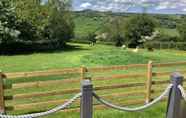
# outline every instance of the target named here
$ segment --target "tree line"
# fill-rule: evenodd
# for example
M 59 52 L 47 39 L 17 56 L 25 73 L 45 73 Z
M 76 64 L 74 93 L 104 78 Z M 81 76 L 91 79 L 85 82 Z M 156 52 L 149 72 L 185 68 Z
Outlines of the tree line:
M 75 35 L 74 30 L 75 27 L 74 20 L 77 17 L 73 17 L 75 13 L 72 14 L 71 7 L 71 0 L 49 0 L 43 4 L 42 0 L 1 0 L 0 3 L 0 54 L 13 53 L 25 53 L 37 51 L 47 51 L 55 49 L 63 49 L 67 47 L 65 43 L 71 40 Z M 174 41 L 185 42 L 186 36 L 186 17 L 184 16 L 171 22 L 170 21 L 169 17 L 159 15 L 139 14 L 125 14 L 123 15 L 119 14 L 113 15 L 112 13 L 108 13 L 96 12 L 96 14 L 91 11 L 87 11 L 87 13 L 77 13 L 80 15 L 84 14 L 87 17 L 89 17 L 96 21 L 98 19 L 99 14 L 102 18 L 102 22 L 96 31 L 89 32 L 85 38 L 82 37 L 80 38 L 89 42 L 94 45 L 97 41 L 106 42 L 112 42 L 116 46 L 121 46 L 125 45 L 127 47 L 134 48 L 138 46 L 144 46 L 145 42 L 158 41 Z M 171 29 L 176 29 L 179 33 L 180 37 L 171 37 L 158 32 L 157 27 L 163 27 L 161 26 Z M 73 39 L 78 40 L 76 37 Z M 78 16 L 77 14 L 74 16 Z
M 0 3 L 0 53 L 18 53 L 29 52 L 46 50 L 51 49 L 58 49 L 65 48 L 65 45 L 68 40 L 74 36 L 74 24 L 69 10 L 70 6 L 68 2 L 70 2 L 71 1 L 49 0 L 49 1 L 42 4 L 40 0 L 1 0 Z
M 89 13 L 93 14 L 94 11 L 83 11 L 82 13 L 78 12 L 76 16 L 77 17 L 84 16 L 90 19 L 90 18 L 94 19 L 94 22 L 100 22 L 100 20 L 104 19 L 102 24 L 94 31 L 95 30 L 87 32 L 87 36 L 83 36 L 84 40 L 92 42 L 98 41 L 96 42 L 112 42 L 114 45 L 119 46 L 125 45 L 128 47 L 132 47 L 142 46 L 144 47 L 146 43 L 155 41 L 158 42 L 186 42 L 184 34 L 185 36 L 186 27 L 185 23 L 186 19 L 185 20 L 185 15 L 171 15 L 145 14 L 147 13 L 139 14 L 128 14 L 124 13 L 120 14 L 115 13 L 111 14 L 105 13 L 99 13 L 99 15 L 96 11 L 94 15 L 90 15 Z

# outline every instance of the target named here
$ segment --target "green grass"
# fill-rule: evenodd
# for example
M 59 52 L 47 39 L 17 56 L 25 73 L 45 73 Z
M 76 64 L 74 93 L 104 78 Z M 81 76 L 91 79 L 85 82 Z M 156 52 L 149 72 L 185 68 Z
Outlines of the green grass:
M 163 103 L 163 105 L 155 105 L 154 107 L 144 111 L 140 112 L 134 112 L 136 113 L 128 112 L 123 112 L 111 109 L 104 110 L 100 111 L 98 110 L 94 110 L 94 115 L 93 113 L 94 118 L 165 118 L 166 114 L 165 115 L 166 111 L 166 104 Z M 68 118 L 79 118 L 80 114 L 76 112 L 73 112 L 73 114 L 71 113 L 57 113 L 55 117 L 55 118 L 59 118 L 63 117 Z M 52 114 L 51 116 L 45 117 L 48 118 L 53 118 Z
M 5 56 L 0 56 L 0 69 L 5 72 L 9 72 L 28 71 L 43 70 L 52 69 L 67 68 L 71 67 L 90 66 L 96 66 L 117 65 L 122 65 L 138 63 L 147 63 L 149 59 L 155 62 L 165 62 L 170 61 L 168 62 L 182 61 L 186 60 L 186 52 L 182 51 L 170 50 L 156 50 L 153 52 L 149 52 L 145 50 L 140 50 L 139 53 L 133 53 L 132 51 L 128 50 L 123 50 L 120 48 L 115 47 L 106 45 L 97 45 L 93 47 L 88 46 L 90 45 L 82 44 L 71 44 L 71 45 L 80 47 L 76 50 L 66 51 L 59 51 L 51 53 L 37 53 L 25 55 Z
M 75 27 L 75 35 L 78 36 L 85 36 L 89 33 L 93 32 L 97 32 L 98 30 L 99 28 L 99 31 L 101 27 L 104 20 L 104 18 L 100 17 L 95 17 L 95 18 L 93 17 L 79 16 L 75 18 L 74 17 Z
M 162 34 L 173 37 L 179 37 L 180 36 L 178 30 L 177 29 L 173 29 L 163 28 L 157 28 Z
M 71 67 L 76 67 L 85 66 L 90 67 L 101 66 L 118 65 L 122 65 L 138 63 L 146 63 L 150 60 L 158 63 L 161 62 L 167 62 L 186 61 L 186 52 L 182 51 L 170 50 L 156 50 L 153 52 L 149 52 L 145 50 L 141 49 L 138 54 L 131 51 L 133 49 L 125 50 L 119 48 L 111 46 L 105 45 L 98 45 L 91 47 L 85 44 L 76 44 L 72 43 L 69 44 L 79 48 L 76 50 L 61 51 L 50 53 L 38 53 L 25 55 L 5 56 L 0 56 L 0 68 L 5 72 L 31 71 L 53 69 L 61 69 Z M 105 110 L 101 111 L 96 109 L 94 113 L 94 118 L 114 118 L 112 117 L 121 118 L 126 118 L 124 117 L 133 118 L 161 118 L 165 117 L 166 105 L 164 104 L 160 104 L 143 112 L 133 113 L 120 112 L 113 110 Z M 44 92 L 52 90 L 59 90 L 71 88 L 79 88 L 80 84 L 72 84 L 68 85 L 64 83 L 59 86 L 54 86 L 38 88 L 16 89 L 12 91 L 6 91 L 5 94 L 9 95 L 14 94 L 18 94 L 36 92 Z M 94 86 L 100 86 L 116 84 L 126 83 L 132 83 L 137 81 L 139 82 L 143 82 L 146 80 L 143 78 L 131 78 L 127 79 L 117 79 L 105 81 L 93 81 Z M 7 103 L 11 105 L 18 104 L 29 103 L 41 101 L 52 100 L 65 98 L 69 98 L 73 95 L 69 95 L 65 96 L 61 95 L 59 96 L 54 96 L 42 98 L 20 99 L 22 100 L 11 101 Z M 62 75 L 64 76 L 44 77 L 38 77 L 26 79 L 7 81 L 9 83 L 21 83 L 30 81 L 41 81 L 59 79 L 67 79 L 70 77 L 75 77 L 78 75 Z M 147 71 L 142 69 L 131 69 L 133 70 L 121 71 L 115 71 L 111 72 L 92 75 L 90 76 L 108 76 L 113 74 L 124 73 L 138 73 Z M 144 89 L 144 87 L 138 87 L 140 88 L 121 89 L 117 89 L 106 91 L 97 92 L 101 95 L 106 94 L 121 93 L 127 91 L 134 91 L 137 89 Z M 57 118 L 61 117 L 70 118 L 75 118 L 79 117 L 79 113 L 74 112 L 70 113 L 64 113 L 63 112 L 47 117 L 48 118 Z M 108 99 L 117 104 L 118 100 L 122 100 L 124 101 L 130 99 L 134 99 L 134 100 L 144 97 L 142 95 L 138 97 L 133 96 L 123 97 Z M 185 69 L 184 65 L 183 67 L 167 68 L 162 69 L 156 71 L 173 71 L 176 69 Z M 163 90 L 166 86 L 160 86 Z M 27 111 L 19 111 L 18 114 Z M 162 78 L 153 78 L 156 79 L 162 79 Z M 158 94 L 154 95 L 158 97 Z M 168 78 L 163 79 L 168 79 Z

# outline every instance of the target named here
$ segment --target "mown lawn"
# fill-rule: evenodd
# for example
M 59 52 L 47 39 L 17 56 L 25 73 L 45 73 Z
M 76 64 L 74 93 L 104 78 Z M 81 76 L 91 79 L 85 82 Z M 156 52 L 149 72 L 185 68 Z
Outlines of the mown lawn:
M 131 51 L 133 49 L 125 50 L 111 46 L 105 45 L 98 45 L 91 47 L 85 44 L 77 44 L 71 43 L 69 44 L 77 48 L 65 51 L 58 51 L 51 53 L 37 53 L 25 55 L 5 56 L 0 56 L 0 69 L 6 72 L 32 71 L 38 70 L 59 69 L 73 67 L 87 66 L 88 67 L 102 66 L 117 65 L 121 65 L 142 63 L 146 63 L 150 60 L 154 61 L 154 63 L 164 62 L 168 62 L 185 61 L 186 59 L 186 52 L 182 51 L 170 50 L 156 50 L 153 52 L 149 52 L 145 50 L 141 49 L 137 54 Z M 132 113 L 120 112 L 113 110 L 95 110 L 94 114 L 94 118 L 126 118 L 124 117 L 131 118 L 164 118 L 166 110 L 166 104 L 159 104 L 150 109 L 143 112 Z M 55 86 L 40 88 L 17 89 L 6 94 L 16 94 L 27 93 L 36 91 L 39 92 L 48 91 L 52 89 L 59 90 L 69 88 L 79 88 L 79 84 L 72 84 L 66 85 L 65 83 L 60 86 Z M 26 99 L 24 100 L 11 101 L 7 104 L 20 104 L 41 101 L 66 98 L 72 97 L 70 96 L 55 96 L 57 97 L 39 98 Z M 124 79 L 108 81 L 102 81 L 94 82 L 93 80 L 95 86 L 112 85 L 112 84 L 129 83 L 136 82 L 136 78 L 131 78 L 127 79 Z M 10 81 L 13 83 L 20 83 L 28 81 L 37 81 L 39 80 L 44 81 L 44 79 L 48 80 L 61 79 L 67 79 L 74 75 L 67 75 L 65 76 L 50 77 L 23 79 L 22 81 L 16 80 Z M 54 115 L 49 116 L 46 118 L 59 118 L 63 117 L 68 118 L 79 118 L 79 112 L 69 112 L 65 113 L 61 112 Z M 105 94 L 120 93 L 128 91 L 129 89 L 119 89 L 115 90 L 112 90 L 100 92 L 99 94 Z M 173 71 L 181 69 L 186 69 L 183 65 L 182 67 L 169 68 L 165 68 L 157 71 Z M 132 96 L 125 98 L 115 98 L 109 99 L 117 104 L 117 100 L 138 99 Z M 110 74 L 125 73 L 131 73 L 128 71 L 119 71 L 107 74 L 109 73 L 104 73 L 100 76 L 109 76 Z M 132 73 L 144 72 L 145 70 L 134 69 L 130 71 Z M 137 80 L 139 82 L 144 81 L 146 79 L 142 78 Z M 134 88 L 129 90 L 136 91 L 134 90 L 138 88 Z M 160 86 L 160 88 L 164 88 L 167 86 Z M 157 96 L 161 93 L 159 93 L 153 96 Z M 167 78 L 160 78 L 163 79 L 169 79 Z
M 101 110 L 94 110 L 94 112 L 93 117 L 96 118 L 165 118 L 166 116 L 166 105 L 165 103 L 161 103 L 159 104 L 154 106 L 154 107 L 144 111 L 138 112 L 124 112 L 111 109 Z M 81 115 L 77 112 L 70 112 L 68 113 L 57 113 L 55 114 L 55 118 L 61 118 L 61 117 L 68 118 L 79 118 L 80 116 Z M 52 115 L 47 117 L 45 118 L 54 118 Z
M 170 50 L 156 50 L 153 52 L 149 52 L 145 50 L 140 50 L 139 53 L 133 53 L 133 52 L 129 50 L 125 50 L 111 46 L 105 45 L 97 45 L 93 47 L 88 46 L 90 45 L 84 44 L 71 44 L 73 43 L 69 44 L 72 45 L 76 47 L 76 48 L 71 50 L 65 51 L 58 51 L 50 53 L 35 53 L 26 55 L 4 56 L 0 56 L 0 69 L 5 72 L 31 71 L 40 70 L 55 69 L 72 67 L 89 66 L 87 67 L 94 66 L 98 66 L 117 65 L 121 65 L 143 63 L 147 63 L 149 59 L 155 62 L 169 62 L 182 61 L 186 60 L 186 52 L 182 51 Z

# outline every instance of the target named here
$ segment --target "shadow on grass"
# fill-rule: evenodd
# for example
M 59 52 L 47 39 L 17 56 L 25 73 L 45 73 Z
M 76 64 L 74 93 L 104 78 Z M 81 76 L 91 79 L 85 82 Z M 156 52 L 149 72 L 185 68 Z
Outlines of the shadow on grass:
M 61 47 L 53 47 L 47 48 L 49 47 L 35 46 L 33 49 L 33 47 L 29 45 L 28 47 L 28 45 L 20 46 L 21 47 L 17 46 L 18 47 L 14 46 L 13 48 L 7 48 L 9 47 L 3 48 L 5 49 L 0 48 L 0 56 L 8 56 L 23 55 L 30 55 L 34 53 L 34 54 L 37 53 L 53 53 L 66 52 L 79 51 L 83 50 L 87 50 L 89 49 L 82 48 L 82 47 L 78 45 L 74 45 L 66 44 L 65 46 Z

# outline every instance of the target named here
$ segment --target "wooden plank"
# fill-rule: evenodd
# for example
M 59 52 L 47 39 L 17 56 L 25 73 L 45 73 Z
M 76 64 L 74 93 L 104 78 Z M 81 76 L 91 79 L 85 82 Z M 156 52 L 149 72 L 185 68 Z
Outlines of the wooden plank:
M 22 83 L 13 84 L 10 86 L 5 87 L 7 86 L 4 87 L 7 89 L 17 89 L 26 88 L 41 87 L 55 86 L 58 85 L 66 84 L 79 83 L 80 81 L 80 79 L 79 78 L 75 78 L 73 79 L 69 79 L 59 80 L 55 80 L 41 81 L 32 82 Z
M 13 110 L 32 110 L 33 109 L 46 107 L 51 105 L 55 106 L 63 104 L 69 100 L 67 99 L 63 100 L 65 99 L 61 100 L 56 100 L 44 102 L 33 103 L 27 104 L 23 104 L 15 105 L 13 106 Z M 75 103 L 79 103 L 79 100 L 76 100 Z
M 170 80 L 164 80 L 162 81 L 152 81 L 152 85 L 159 85 L 166 84 L 170 83 Z
M 19 99 L 32 98 L 36 96 L 39 97 L 53 96 L 58 95 L 71 94 L 75 93 L 80 92 L 80 89 L 78 88 L 76 89 L 70 89 L 58 91 L 56 89 L 56 91 L 42 92 L 31 93 L 23 94 L 18 94 L 11 96 L 6 96 L 6 98 L 11 98 L 17 100 L 15 99 Z
M 132 64 L 130 65 L 116 66 L 102 67 L 95 67 L 86 69 L 89 71 L 87 72 L 103 72 L 117 70 L 128 70 L 130 68 L 141 68 L 146 67 L 147 64 Z
M 93 81 L 96 80 L 106 80 L 119 79 L 132 78 L 136 78 L 134 79 L 138 78 L 142 78 L 147 76 L 146 75 L 145 73 L 140 74 L 142 73 L 138 74 L 125 74 L 117 75 L 113 75 L 109 77 L 97 77 L 92 79 Z
M 172 72 L 154 72 L 153 75 L 153 77 L 157 77 L 170 76 Z M 186 70 L 180 70 L 179 73 L 184 74 L 186 74 Z
M 186 64 L 185 60 L 184 62 L 175 62 L 165 63 L 153 64 L 153 67 L 165 67 L 178 66 L 182 66 Z
M 2 71 L 0 69 L 0 113 L 5 113 L 5 107 L 4 94 L 4 87 L 3 89 L 4 83 L 2 75 Z
M 151 101 L 151 94 L 152 80 L 152 61 L 149 61 L 147 68 L 147 75 L 146 88 L 146 97 L 145 100 L 146 98 L 146 103 L 152 102 Z
M 75 93 L 80 92 L 80 89 L 78 88 L 74 88 L 76 89 L 70 89 L 59 91 L 42 92 L 30 93 L 23 94 L 19 94 L 11 96 L 6 96 L 6 98 L 19 99 L 32 98 L 36 96 L 38 97 L 42 97 L 56 95 L 72 94 Z M 94 90 L 104 90 L 124 88 L 137 87 L 143 86 L 146 84 L 142 83 L 131 83 L 127 84 L 120 84 L 108 86 L 103 86 L 95 87 Z
M 4 73 L 4 77 L 8 79 L 21 78 L 37 77 L 43 77 L 50 76 L 54 76 L 66 74 L 79 73 L 80 73 L 79 69 L 77 68 L 72 69 L 74 68 L 70 69 L 62 69 L 56 70 L 58 69 L 54 70 L 42 71 L 28 72 L 22 72 L 8 73 Z
M 35 103 L 25 104 L 20 104 L 12 106 L 14 108 L 11 110 L 29 110 L 34 109 L 40 107 L 44 107 L 51 106 L 51 105 L 55 106 L 63 104 L 69 100 L 70 99 L 64 99 L 62 100 L 57 100 L 42 102 Z M 142 92 L 133 92 L 133 94 L 129 93 L 118 94 L 104 95 L 100 97 L 104 97 L 102 98 L 107 99 L 117 97 L 122 97 L 120 96 L 125 97 L 127 97 L 129 95 L 141 95 Z M 76 100 L 74 104 L 78 104 L 80 103 L 80 99 L 78 100 Z
M 63 83 L 67 84 L 70 83 L 76 83 L 80 82 L 80 79 L 79 78 L 75 78 L 73 79 L 69 79 L 59 80 L 55 80 L 41 81 L 31 82 L 23 83 L 19 83 L 13 84 L 10 86 L 5 86 L 5 89 L 13 89 L 28 88 L 39 87 L 43 87 L 56 85 L 60 84 L 59 85 Z M 141 74 L 129 74 L 117 75 L 113 75 L 109 77 L 99 77 L 91 79 L 96 81 L 99 80 L 108 80 L 117 79 L 132 78 L 140 78 L 145 77 L 145 73 Z
M 93 89 L 97 91 L 100 90 L 106 90 L 115 89 L 124 88 L 137 87 L 143 86 L 146 84 L 144 83 L 129 83 L 127 84 L 120 84 L 108 86 L 102 86 L 96 87 Z
M 85 67 L 81 67 L 81 80 L 84 80 L 86 77 L 86 75 L 85 75 L 87 71 L 87 68 Z
M 156 85 L 169 84 L 171 83 L 170 80 L 164 80 L 162 81 L 152 81 L 152 85 Z M 185 82 L 186 80 L 182 80 Z
M 60 85 L 64 83 L 66 84 L 70 83 L 68 84 L 72 83 L 76 83 L 80 82 L 80 79 L 79 78 L 76 78 L 72 79 L 68 79 L 60 80 L 56 80 L 40 81 L 32 82 L 22 83 L 18 83 L 6 86 L 5 85 L 5 89 L 17 89 L 26 88 L 41 87 L 52 86 L 56 85 Z M 95 81 L 100 80 L 108 80 L 117 79 L 132 78 L 140 78 L 145 77 L 145 73 L 143 74 L 129 74 L 123 75 L 125 74 L 121 75 L 114 75 L 110 77 L 99 77 L 91 79 L 94 81 L 95 79 Z
M 145 91 L 139 90 L 138 91 L 134 91 L 123 93 L 117 93 L 105 95 L 101 95 L 101 97 L 106 98 L 104 97 L 108 98 L 119 97 L 126 97 L 130 96 L 143 95 L 144 96 L 145 95 Z

